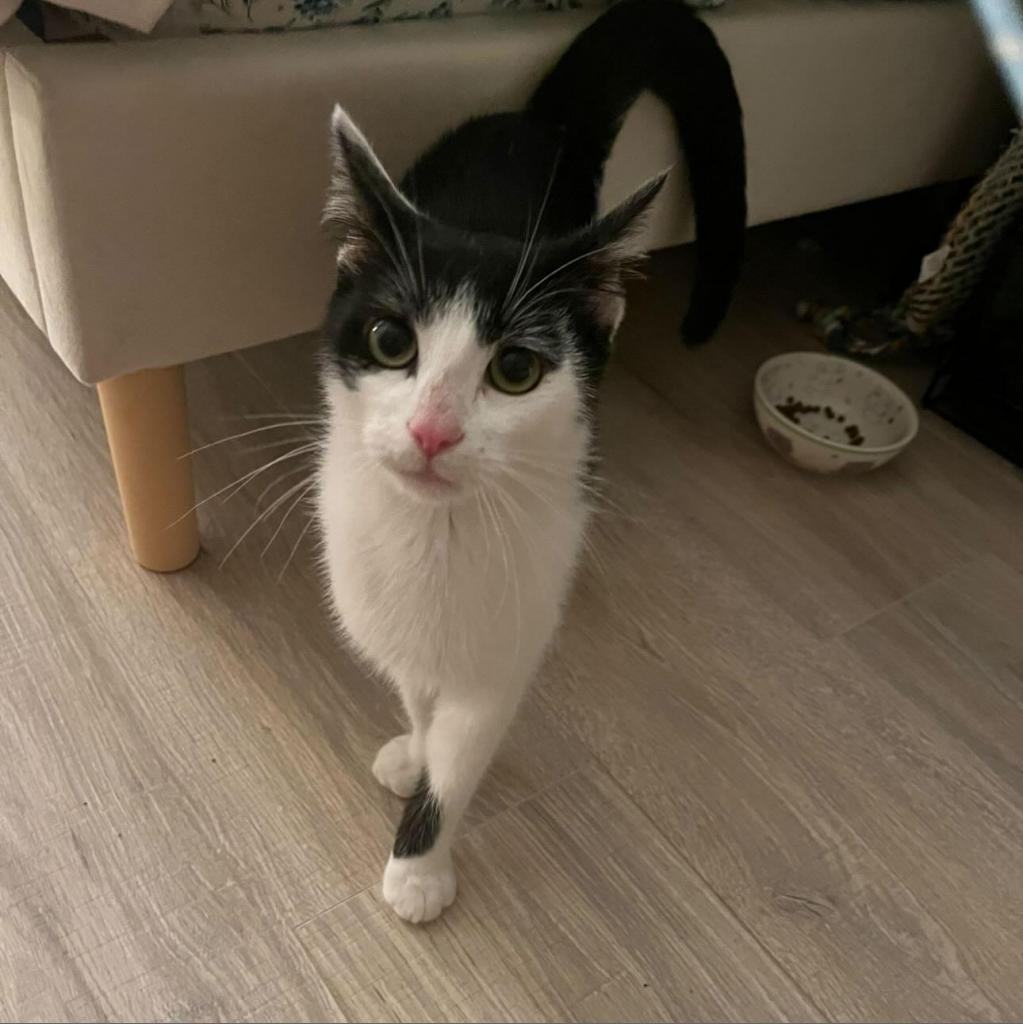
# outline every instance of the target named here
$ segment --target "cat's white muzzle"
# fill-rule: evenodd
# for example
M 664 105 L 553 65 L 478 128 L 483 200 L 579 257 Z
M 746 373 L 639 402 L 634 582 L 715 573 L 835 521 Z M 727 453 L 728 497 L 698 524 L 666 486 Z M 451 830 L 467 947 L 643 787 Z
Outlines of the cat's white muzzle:
M 444 502 L 453 500 L 465 494 L 467 489 L 465 481 L 446 464 L 443 458 L 431 460 L 419 458 L 385 458 L 381 460 L 384 472 L 397 486 L 401 493 L 414 499 L 432 502 Z

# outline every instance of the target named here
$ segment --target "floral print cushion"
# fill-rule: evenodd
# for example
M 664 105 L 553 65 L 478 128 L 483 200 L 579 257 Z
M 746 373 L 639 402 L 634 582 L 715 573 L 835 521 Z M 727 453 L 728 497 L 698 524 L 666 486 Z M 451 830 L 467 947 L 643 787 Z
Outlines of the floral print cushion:
M 459 14 L 473 14 L 506 9 L 531 9 L 544 10 L 573 8 L 600 3 L 602 0 L 180 0 L 168 15 L 188 18 L 199 32 L 282 31 L 345 24 L 364 24 L 428 18 L 449 18 Z
M 546 11 L 607 6 L 610 0 L 179 0 L 168 14 L 168 20 L 176 20 L 181 28 L 189 21 L 193 31 L 206 32 L 281 31 L 344 24 L 364 24 L 430 18 L 449 18 L 454 16 L 505 11 Z M 694 6 L 716 6 L 723 0 L 690 0 Z
M 179 0 L 175 7 L 190 7 L 197 10 L 200 32 L 219 31 L 284 30 L 342 24 L 365 24 L 426 18 L 447 18 L 460 15 L 505 11 L 545 11 L 608 6 L 610 0 Z M 686 0 L 694 6 L 717 6 L 724 0 Z
M 421 19 L 445 19 L 457 16 L 505 12 L 537 12 L 606 7 L 615 0 L 175 0 L 150 35 L 154 37 L 175 37 L 217 33 L 276 32 L 355 24 L 361 25 Z M 89 37 L 122 38 L 139 36 L 129 30 L 94 17 L 44 3 L 35 2 L 42 36 L 52 40 Z M 692 7 L 716 7 L 725 0 L 686 0 Z

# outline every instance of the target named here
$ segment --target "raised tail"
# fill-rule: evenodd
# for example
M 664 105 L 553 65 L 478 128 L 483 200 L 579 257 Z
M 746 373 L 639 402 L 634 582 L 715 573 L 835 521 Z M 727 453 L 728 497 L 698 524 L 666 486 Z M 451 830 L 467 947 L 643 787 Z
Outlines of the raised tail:
M 531 116 L 560 125 L 565 133 L 566 164 L 571 164 L 574 179 L 594 196 L 603 177 L 604 165 L 626 114 L 641 92 L 649 89 L 670 107 L 687 163 L 696 221 L 696 271 L 682 333 L 689 345 L 705 341 L 712 335 L 726 313 L 740 267 L 746 218 L 745 157 L 742 112 L 727 60 L 708 26 L 677 0 L 623 0 L 581 32 L 537 89 L 526 108 Z

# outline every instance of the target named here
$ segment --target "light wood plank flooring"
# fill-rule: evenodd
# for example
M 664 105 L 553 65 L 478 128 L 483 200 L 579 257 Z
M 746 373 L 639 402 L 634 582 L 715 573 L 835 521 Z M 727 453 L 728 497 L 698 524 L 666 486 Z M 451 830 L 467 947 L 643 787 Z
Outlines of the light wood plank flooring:
M 460 899 L 441 921 L 421 930 L 400 923 L 381 902 L 377 880 L 400 805 L 368 773 L 375 748 L 400 727 L 394 702 L 336 643 L 324 610 L 305 507 L 298 507 L 264 555 L 279 516 L 254 529 L 220 569 L 218 563 L 283 483 L 260 499 L 263 476 L 231 499 L 202 506 L 206 553 L 190 571 L 160 579 L 128 561 L 95 398 L 71 380 L 6 291 L 0 306 L 0 1020 L 1013 1020 L 1023 1014 L 1023 483 L 1015 469 L 928 413 L 917 444 L 887 469 L 863 478 L 820 480 L 791 469 L 763 445 L 750 414 L 751 373 L 771 352 L 815 344 L 789 312 L 800 295 L 838 296 L 861 277 L 795 245 L 791 228 L 754 231 L 746 280 L 729 326 L 709 348 L 684 352 L 675 341 L 687 254 L 662 253 L 634 295 L 601 412 L 606 497 L 558 644 L 475 804 L 459 854 Z M 267 423 L 246 416 L 314 408 L 313 341 L 302 339 L 207 361 L 189 368 L 196 444 Z M 197 459 L 201 494 L 211 494 L 278 451 L 265 444 L 302 435 L 301 426 L 210 448 Z M 906 367 L 897 375 L 918 392 L 927 371 Z

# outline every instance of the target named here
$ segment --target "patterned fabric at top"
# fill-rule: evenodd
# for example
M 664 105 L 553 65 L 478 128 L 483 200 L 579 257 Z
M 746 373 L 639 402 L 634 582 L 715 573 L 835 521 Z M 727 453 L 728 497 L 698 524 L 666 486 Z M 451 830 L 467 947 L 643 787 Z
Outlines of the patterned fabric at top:
M 441 19 L 482 14 L 544 12 L 609 6 L 609 0 L 174 0 L 149 34 L 154 37 L 180 37 L 204 34 L 278 32 L 356 24 L 361 25 L 424 19 Z M 95 16 L 44 3 L 42 9 L 47 38 L 57 39 L 98 35 L 110 38 L 124 38 L 130 34 L 121 25 Z M 718 7 L 725 0 L 684 0 L 692 7 Z M 93 0 L 91 10 L 102 7 L 102 0 Z

